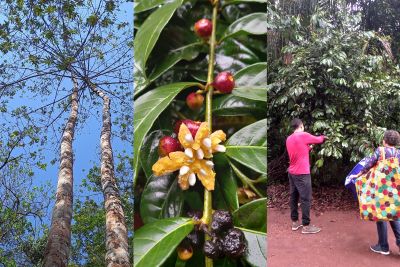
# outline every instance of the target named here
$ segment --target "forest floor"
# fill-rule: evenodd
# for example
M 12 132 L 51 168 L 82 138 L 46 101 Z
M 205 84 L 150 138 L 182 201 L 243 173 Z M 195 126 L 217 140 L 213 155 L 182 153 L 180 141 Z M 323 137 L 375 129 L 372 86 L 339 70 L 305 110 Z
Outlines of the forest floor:
M 357 204 L 350 193 L 343 187 L 318 189 L 314 190 L 311 217 L 311 223 L 321 227 L 321 233 L 307 235 L 301 234 L 301 230 L 291 231 L 291 225 L 289 205 L 288 185 L 273 185 L 268 187 L 268 195 L 270 199 L 268 206 L 268 267 L 328 267 L 332 266 L 339 267 L 389 266 L 400 266 L 400 255 L 390 225 L 388 229 L 389 242 L 391 253 L 389 257 L 371 252 L 369 246 L 377 243 L 376 223 L 363 221 L 359 217 Z

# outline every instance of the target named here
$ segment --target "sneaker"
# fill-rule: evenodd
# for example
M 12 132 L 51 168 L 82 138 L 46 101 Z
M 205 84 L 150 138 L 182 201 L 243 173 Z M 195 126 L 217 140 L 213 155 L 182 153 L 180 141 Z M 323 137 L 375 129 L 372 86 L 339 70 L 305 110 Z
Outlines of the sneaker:
M 389 250 L 386 251 L 382 249 L 380 245 L 378 244 L 377 244 L 373 246 L 370 246 L 370 248 L 373 252 L 382 254 L 383 255 L 388 255 L 390 254 Z
M 299 229 L 299 228 L 303 226 L 302 224 L 297 221 L 293 221 L 292 224 L 292 230 L 295 231 Z
M 306 225 L 308 226 L 303 226 L 302 233 L 303 234 L 313 234 L 317 233 L 321 231 L 321 229 L 313 225 Z

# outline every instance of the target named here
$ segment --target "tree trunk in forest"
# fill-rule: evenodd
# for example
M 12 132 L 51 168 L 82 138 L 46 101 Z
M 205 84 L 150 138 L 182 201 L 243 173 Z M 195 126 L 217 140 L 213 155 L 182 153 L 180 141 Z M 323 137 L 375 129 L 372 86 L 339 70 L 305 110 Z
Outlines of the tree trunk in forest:
M 110 104 L 110 100 L 108 96 L 91 83 L 87 82 L 93 91 L 103 99 L 103 104 L 102 127 L 100 140 L 101 150 L 101 181 L 104 198 L 106 214 L 106 265 L 109 267 L 126 267 L 130 266 L 129 259 L 128 243 L 127 230 L 123 208 L 116 182 L 114 170 L 113 154 L 111 144 L 111 125 Z
M 71 241 L 71 224 L 73 208 L 73 152 L 72 145 L 78 113 L 78 85 L 77 80 L 73 77 L 73 84 L 74 88 L 71 98 L 71 111 L 61 140 L 60 157 L 60 164 L 58 176 L 58 180 L 55 206 L 52 213 L 52 220 L 45 251 L 44 262 L 44 267 L 66 267 L 68 264 L 69 253 Z

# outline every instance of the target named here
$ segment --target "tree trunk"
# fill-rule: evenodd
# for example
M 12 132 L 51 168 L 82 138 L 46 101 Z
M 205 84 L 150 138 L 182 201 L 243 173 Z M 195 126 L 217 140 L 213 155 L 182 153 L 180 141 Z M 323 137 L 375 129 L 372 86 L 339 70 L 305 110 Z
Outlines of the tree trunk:
M 101 180 L 106 212 L 106 265 L 109 267 L 126 267 L 130 266 L 129 259 L 128 243 L 127 230 L 124 213 L 114 173 L 113 154 L 111 144 L 111 126 L 110 103 L 109 97 L 105 95 L 105 93 L 95 87 L 96 86 L 89 82 L 89 85 L 93 91 L 103 99 L 103 106 L 102 127 L 100 140 L 101 150 Z
M 71 111 L 61 140 L 60 157 L 60 166 L 58 176 L 58 180 L 55 206 L 53 210 L 51 225 L 49 233 L 48 240 L 45 251 L 44 262 L 44 267 L 63 267 L 68 265 L 69 252 L 71 241 L 71 224 L 73 208 L 73 152 L 72 145 L 78 113 L 78 85 L 77 80 L 73 78 L 74 89 L 71 98 Z

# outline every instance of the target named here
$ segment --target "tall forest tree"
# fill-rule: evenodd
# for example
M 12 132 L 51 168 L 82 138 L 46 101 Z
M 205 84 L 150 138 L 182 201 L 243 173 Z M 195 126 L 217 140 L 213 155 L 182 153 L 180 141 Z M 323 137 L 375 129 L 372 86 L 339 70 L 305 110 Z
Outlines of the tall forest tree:
M 52 100 L 33 111 L 28 109 L 21 111 L 22 115 L 42 126 L 45 132 L 51 128 L 55 134 L 62 132 L 59 175 L 56 198 L 44 262 L 44 266 L 67 266 L 71 241 L 71 229 L 73 194 L 73 151 L 72 146 L 76 125 L 83 123 L 90 114 L 91 106 L 97 104 L 94 95 L 98 94 L 105 107 L 103 114 L 103 129 L 101 135 L 102 177 L 103 191 L 107 213 L 106 219 L 108 232 L 107 237 L 108 250 L 106 256 L 108 265 L 119 264 L 123 266 L 129 266 L 129 256 L 124 212 L 119 197 L 117 183 L 114 177 L 111 144 L 110 98 L 114 98 L 118 104 L 118 109 L 113 110 L 117 117 L 115 121 L 122 130 L 119 137 L 127 140 L 131 129 L 129 122 L 131 114 L 124 113 L 131 108 L 131 80 L 132 56 L 130 44 L 132 34 L 128 23 L 122 22 L 118 16 L 120 7 L 124 1 L 72 1 L 47 1 L 43 3 L 16 1 L 8 1 L 0 5 L 5 19 L 1 26 L 1 51 L 9 61 L 5 60 L 1 89 L 4 93 L 13 90 L 20 92 L 27 92 L 37 98 Z M 70 108 L 70 115 L 65 126 L 55 128 L 56 123 Z M 38 113 L 47 115 L 40 117 Z

